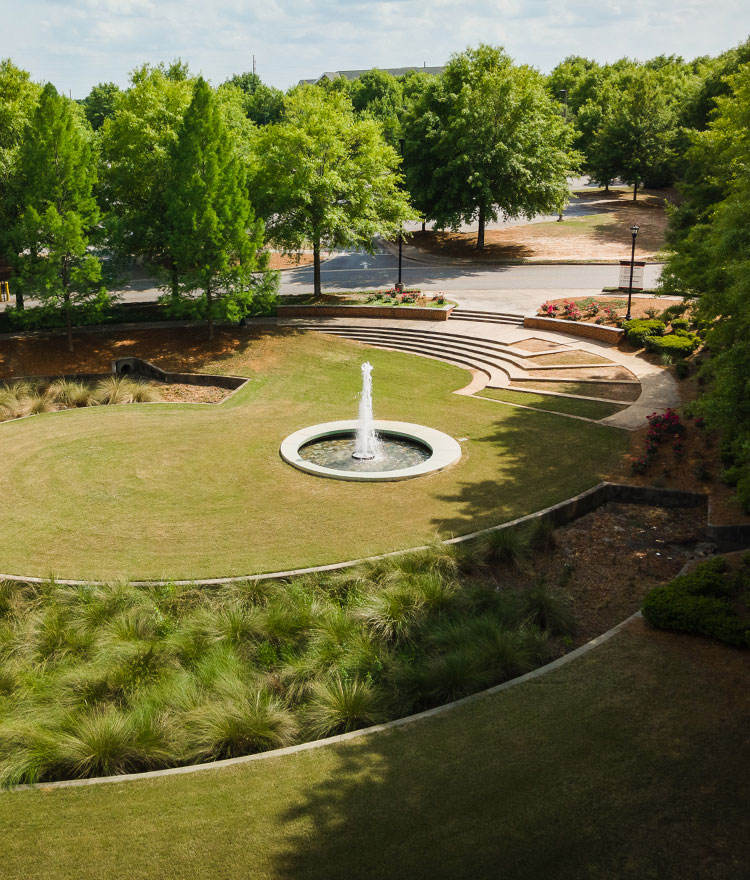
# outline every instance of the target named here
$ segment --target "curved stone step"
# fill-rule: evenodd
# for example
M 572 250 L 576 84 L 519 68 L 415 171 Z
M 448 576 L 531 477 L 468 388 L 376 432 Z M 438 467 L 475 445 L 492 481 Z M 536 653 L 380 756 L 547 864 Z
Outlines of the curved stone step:
M 438 353 L 449 351 L 469 358 L 479 363 L 489 364 L 502 371 L 511 378 L 523 379 L 527 376 L 513 358 L 500 351 L 484 346 L 466 338 L 449 334 L 427 334 L 423 335 L 406 333 L 392 334 L 385 328 L 379 330 L 375 328 L 328 328 L 316 327 L 317 332 L 327 332 L 366 343 L 378 343 L 382 346 L 402 349 L 418 347 L 423 351 L 433 351 Z

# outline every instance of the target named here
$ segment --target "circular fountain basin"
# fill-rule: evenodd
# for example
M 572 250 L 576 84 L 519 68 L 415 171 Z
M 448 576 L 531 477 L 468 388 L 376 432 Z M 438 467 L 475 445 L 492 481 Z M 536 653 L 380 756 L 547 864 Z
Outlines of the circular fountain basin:
M 384 456 L 373 459 L 354 459 L 351 454 L 354 448 L 354 438 L 358 425 L 358 420 L 343 420 L 306 427 L 288 436 L 281 444 L 280 453 L 285 462 L 298 469 L 314 475 L 348 481 L 395 481 L 409 479 L 442 470 L 458 461 L 461 456 L 461 448 L 457 441 L 445 433 L 420 425 L 395 421 L 377 420 L 374 425 L 384 449 Z

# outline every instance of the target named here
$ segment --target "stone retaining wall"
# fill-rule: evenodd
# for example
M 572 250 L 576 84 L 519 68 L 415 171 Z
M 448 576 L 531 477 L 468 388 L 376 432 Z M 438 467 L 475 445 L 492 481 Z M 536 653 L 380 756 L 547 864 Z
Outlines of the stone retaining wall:
M 430 308 L 415 306 L 396 306 L 332 305 L 310 306 L 301 305 L 277 306 L 277 318 L 307 317 L 357 317 L 387 319 L 446 321 L 455 306 L 451 305 L 440 308 Z
M 133 357 L 125 357 L 112 361 L 112 373 L 119 376 L 130 375 L 153 379 L 165 383 L 174 383 L 201 386 L 211 386 L 234 390 L 242 386 L 249 379 L 240 377 L 204 374 L 168 372 L 142 359 Z
M 622 329 L 608 326 L 560 319 L 533 316 L 524 318 L 524 327 L 541 329 L 570 334 L 611 344 L 616 346 L 625 333 Z

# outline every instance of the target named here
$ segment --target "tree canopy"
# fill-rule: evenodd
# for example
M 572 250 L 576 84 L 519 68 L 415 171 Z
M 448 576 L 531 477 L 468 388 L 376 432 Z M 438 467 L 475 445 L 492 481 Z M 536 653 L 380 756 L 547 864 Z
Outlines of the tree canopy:
M 101 263 L 88 250 L 89 239 L 99 218 L 99 212 L 93 192 L 96 176 L 96 163 L 90 130 L 86 130 L 72 102 L 60 95 L 50 83 L 43 89 L 22 147 L 20 157 L 19 218 L 15 231 L 20 283 L 49 309 L 61 308 L 64 312 L 69 350 L 73 350 L 72 329 L 74 306 L 95 303 L 103 305 L 107 297 L 101 286 Z
M 372 118 L 356 119 L 351 103 L 345 95 L 309 85 L 296 87 L 285 99 L 284 121 L 258 130 L 256 141 L 256 165 L 252 176 L 251 191 L 259 211 L 266 221 L 269 238 L 286 252 L 294 253 L 312 245 L 314 256 L 314 291 L 320 296 L 320 255 L 322 247 L 357 246 L 372 250 L 374 236 L 398 233 L 403 221 L 412 216 L 407 195 L 400 187 L 399 160 L 397 153 L 385 142 L 380 124 Z
M 406 179 L 416 207 L 440 227 L 456 228 L 463 222 L 479 222 L 477 249 L 483 249 L 485 222 L 502 214 L 510 218 L 560 210 L 568 198 L 567 177 L 577 164 L 569 145 L 573 134 L 559 114 L 555 102 L 546 94 L 543 76 L 528 67 L 516 67 L 502 49 L 486 45 L 453 56 L 441 77 L 429 84 L 415 102 L 404 120 Z
M 204 78 L 198 78 L 176 140 L 169 149 L 169 179 L 167 189 L 167 241 L 180 281 L 176 293 L 183 296 L 183 307 L 191 314 L 205 318 L 212 339 L 216 317 L 237 320 L 249 312 L 255 288 L 269 289 L 274 280 L 262 272 L 259 280 L 252 275 L 260 268 L 258 254 L 263 242 L 263 223 L 255 219 L 248 195 L 244 171 L 233 147 L 215 95 Z

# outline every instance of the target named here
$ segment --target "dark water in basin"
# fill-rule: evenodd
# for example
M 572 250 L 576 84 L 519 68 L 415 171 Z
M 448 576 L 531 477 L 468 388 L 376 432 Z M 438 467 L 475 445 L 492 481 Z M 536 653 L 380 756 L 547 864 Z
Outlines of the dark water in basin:
M 415 466 L 429 459 L 432 453 L 428 447 L 418 441 L 386 435 L 378 435 L 379 443 L 379 454 L 375 459 L 365 460 L 352 458 L 356 443 L 354 433 L 348 433 L 314 440 L 300 447 L 298 455 L 305 460 L 326 467 L 339 470 L 363 472 L 391 471 Z

